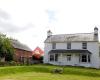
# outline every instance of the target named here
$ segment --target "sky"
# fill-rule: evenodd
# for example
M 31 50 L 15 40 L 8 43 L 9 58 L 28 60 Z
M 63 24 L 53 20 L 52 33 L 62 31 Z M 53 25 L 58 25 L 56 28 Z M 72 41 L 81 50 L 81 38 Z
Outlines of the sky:
M 44 49 L 44 40 L 46 39 L 48 30 L 51 30 L 53 34 L 64 34 L 83 33 L 88 33 L 93 32 L 94 27 L 97 26 L 100 30 L 100 0 L 0 0 L 0 32 L 6 34 L 7 36 L 18 40 L 22 43 L 26 44 L 27 45 L 33 50 L 38 46 L 43 49 Z M 99 32 L 100 34 L 100 31 Z

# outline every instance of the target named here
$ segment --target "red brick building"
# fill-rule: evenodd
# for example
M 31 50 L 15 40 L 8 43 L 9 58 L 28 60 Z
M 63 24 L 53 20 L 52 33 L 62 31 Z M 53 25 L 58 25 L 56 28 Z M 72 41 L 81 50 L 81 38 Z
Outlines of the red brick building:
M 32 58 L 32 50 L 27 46 L 23 44 L 16 40 L 13 40 L 11 41 L 13 46 L 15 50 L 14 52 L 15 52 L 14 56 L 14 60 L 17 62 L 26 63 L 30 63 Z

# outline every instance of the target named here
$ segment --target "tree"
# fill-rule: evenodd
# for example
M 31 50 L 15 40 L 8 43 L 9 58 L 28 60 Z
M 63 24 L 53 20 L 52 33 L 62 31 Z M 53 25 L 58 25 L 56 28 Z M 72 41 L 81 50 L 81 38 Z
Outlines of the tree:
M 5 58 L 6 61 L 10 61 L 13 60 L 13 56 L 14 50 L 12 46 L 11 41 L 8 37 L 5 36 L 7 35 L 1 34 L 0 35 L 0 58 Z

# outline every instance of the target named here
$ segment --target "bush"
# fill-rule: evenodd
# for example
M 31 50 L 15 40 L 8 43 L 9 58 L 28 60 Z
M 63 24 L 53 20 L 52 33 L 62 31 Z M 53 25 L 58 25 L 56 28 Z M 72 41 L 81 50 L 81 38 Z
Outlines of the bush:
M 63 68 L 54 68 L 52 71 L 52 73 L 57 73 L 62 74 L 63 72 Z
M 17 64 L 18 63 L 14 61 L 10 61 L 9 63 L 8 61 L 8 65 L 12 66 L 16 66 Z
M 0 62 L 0 66 L 5 66 L 6 62 Z

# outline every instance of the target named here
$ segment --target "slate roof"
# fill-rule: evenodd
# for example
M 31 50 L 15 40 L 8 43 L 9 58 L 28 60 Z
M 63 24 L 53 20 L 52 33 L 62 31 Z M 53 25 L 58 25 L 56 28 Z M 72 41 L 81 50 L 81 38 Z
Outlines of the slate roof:
M 15 48 L 24 50 L 28 51 L 32 51 L 29 47 L 24 44 L 21 43 L 17 40 L 11 40 L 12 46 Z
M 45 43 L 56 42 L 70 42 L 77 41 L 75 42 L 80 41 L 95 41 L 94 38 L 94 33 L 79 33 L 75 34 L 62 34 L 56 35 L 52 35 L 45 40 Z
M 91 52 L 87 50 L 80 50 L 72 49 L 70 50 L 66 49 L 68 50 L 64 49 L 55 49 L 57 50 L 52 50 L 48 52 L 51 53 L 82 53 L 91 54 Z

